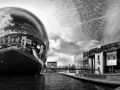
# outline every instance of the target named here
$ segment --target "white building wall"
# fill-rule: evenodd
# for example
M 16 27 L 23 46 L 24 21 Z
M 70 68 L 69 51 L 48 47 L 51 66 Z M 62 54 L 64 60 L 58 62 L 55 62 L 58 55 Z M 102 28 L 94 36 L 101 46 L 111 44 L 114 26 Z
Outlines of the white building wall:
M 103 74 L 103 52 L 95 54 L 95 69 L 96 69 L 95 73 L 98 74 Z
M 83 62 L 82 64 L 83 58 L 83 54 L 78 55 L 74 56 L 74 64 L 76 68 L 77 69 L 79 69 L 83 67 Z M 80 70 L 77 70 L 76 69 L 76 74 L 79 74 Z
M 90 57 L 88 60 L 88 62 L 89 68 L 92 69 L 92 61 Z
M 74 58 L 74 64 L 77 69 L 81 68 L 83 65 L 82 63 L 83 59 L 83 54 L 79 54 L 81 55 L 76 55 Z
M 100 61 L 101 64 L 100 67 L 101 74 L 105 73 L 103 72 L 104 68 L 104 64 L 103 59 L 104 61 L 103 57 L 104 59 L 103 54 L 103 52 L 101 52 L 100 57 L 101 60 Z

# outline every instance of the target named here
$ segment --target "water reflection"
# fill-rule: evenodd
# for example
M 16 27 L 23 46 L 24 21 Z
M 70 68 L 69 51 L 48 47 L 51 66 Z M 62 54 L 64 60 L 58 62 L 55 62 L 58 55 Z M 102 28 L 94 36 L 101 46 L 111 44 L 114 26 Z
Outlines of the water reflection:
M 4 76 L 0 77 L 0 90 L 45 90 L 45 79 L 43 75 L 38 76 L 37 77 L 35 76 L 5 76 L 3 77 Z
M 82 82 L 78 80 L 76 80 L 72 78 L 57 74 L 53 73 L 55 74 L 46 73 L 48 74 L 44 74 L 37 76 L 0 76 L 0 90 L 113 90 L 113 88 L 103 87 L 98 86 L 94 85 L 93 85 L 89 83 Z
M 46 87 L 45 85 L 46 90 L 113 90 L 113 88 L 98 86 L 88 83 L 84 82 L 82 82 L 79 80 L 74 79 L 69 77 L 57 74 L 45 74 L 45 80 L 46 78 L 45 82 L 46 81 L 45 83 Z

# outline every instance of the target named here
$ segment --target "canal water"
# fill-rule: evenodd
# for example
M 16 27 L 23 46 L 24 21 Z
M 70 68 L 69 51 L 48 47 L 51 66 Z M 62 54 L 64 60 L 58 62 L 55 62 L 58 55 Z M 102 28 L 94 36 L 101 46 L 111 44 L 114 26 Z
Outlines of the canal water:
M 0 90 L 114 90 L 113 88 L 98 86 L 88 83 L 82 82 L 78 80 L 62 75 L 54 73 L 45 73 L 47 74 L 42 74 L 38 76 L 0 76 Z

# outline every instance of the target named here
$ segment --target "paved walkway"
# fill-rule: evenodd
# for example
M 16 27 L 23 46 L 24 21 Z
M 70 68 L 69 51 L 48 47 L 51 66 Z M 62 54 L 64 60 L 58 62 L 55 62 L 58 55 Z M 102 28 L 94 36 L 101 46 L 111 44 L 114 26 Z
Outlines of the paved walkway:
M 95 83 L 98 84 L 102 84 L 107 85 L 111 86 L 109 85 L 114 86 L 120 86 L 120 81 L 115 81 L 104 79 L 98 79 L 86 77 L 82 76 L 78 76 L 66 74 L 64 73 L 60 73 L 60 74 L 68 76 L 74 78 L 81 80 L 82 80 Z

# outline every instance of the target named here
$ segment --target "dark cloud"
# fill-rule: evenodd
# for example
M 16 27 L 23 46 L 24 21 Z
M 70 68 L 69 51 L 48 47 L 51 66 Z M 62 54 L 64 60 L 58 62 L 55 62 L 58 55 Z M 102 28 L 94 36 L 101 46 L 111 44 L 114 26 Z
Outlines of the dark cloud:
M 57 35 L 53 35 L 50 39 L 52 39 L 56 41 L 56 40 L 61 39 L 61 37 Z
M 64 40 L 61 40 L 61 44 L 60 45 L 61 49 L 57 50 L 54 51 L 65 53 L 72 55 L 74 55 L 74 53 L 79 47 L 79 46 L 72 42 L 68 42 Z
M 101 41 L 102 40 L 105 27 L 106 21 L 103 19 L 99 19 L 89 22 L 86 23 L 82 25 L 83 31 L 87 37 L 87 34 L 91 39 L 95 39 Z
M 59 49 L 52 48 L 53 51 L 61 53 L 66 53 L 67 54 L 74 55 L 74 53 L 79 47 L 79 46 L 75 44 L 77 43 L 67 41 L 62 39 L 63 38 L 57 37 L 59 36 L 55 36 L 51 38 L 55 40 L 56 40 L 60 39 L 60 43 L 61 42 L 59 47 L 61 48 Z
M 107 11 L 109 7 L 109 0 L 73 0 L 76 6 L 81 18 L 82 30 L 84 33 L 88 38 L 90 37 L 91 39 L 95 39 L 101 41 L 101 40 L 103 36 L 103 34 L 105 27 L 106 22 L 105 17 Z
M 49 55 L 53 55 L 54 57 L 55 53 L 55 52 L 60 53 L 62 53 L 72 55 L 76 55 L 78 52 L 79 54 L 84 52 L 85 51 L 89 50 L 95 47 L 98 47 L 96 46 L 100 44 L 99 41 L 95 40 L 85 40 L 87 41 L 83 40 L 75 42 L 71 42 L 64 40 L 61 38 L 60 37 L 58 38 L 58 36 L 54 36 L 52 39 L 56 40 L 56 42 L 59 38 L 60 42 L 60 46 L 59 44 L 60 49 L 56 48 L 51 48 L 50 53 L 53 53 Z M 58 39 L 56 39 L 57 37 Z

